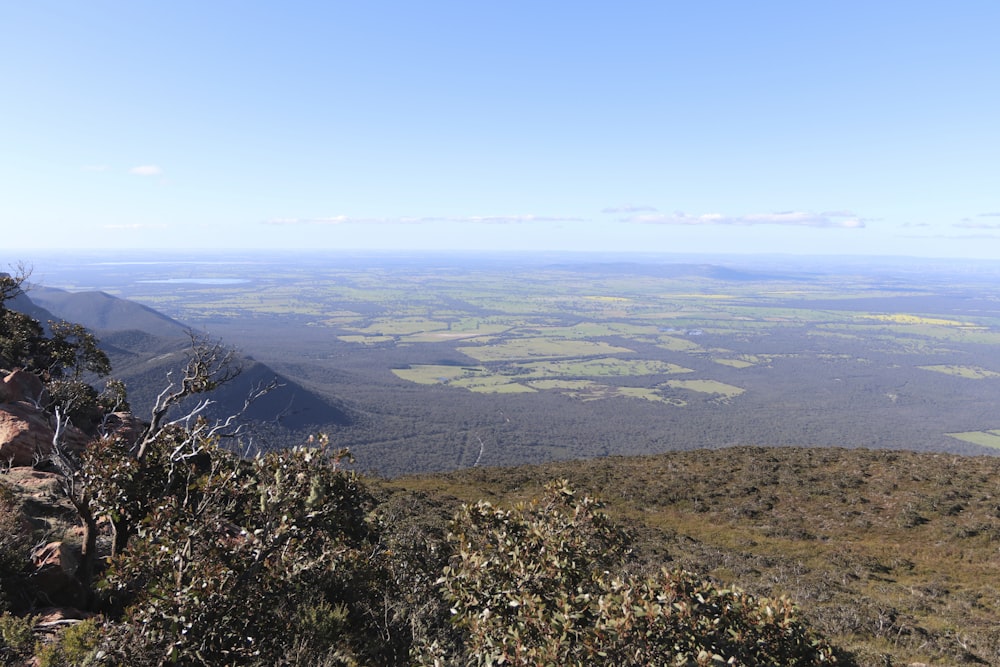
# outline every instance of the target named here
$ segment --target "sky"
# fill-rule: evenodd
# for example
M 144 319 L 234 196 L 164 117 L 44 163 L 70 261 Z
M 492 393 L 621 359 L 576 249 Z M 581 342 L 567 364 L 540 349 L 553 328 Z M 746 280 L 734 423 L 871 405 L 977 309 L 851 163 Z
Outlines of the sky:
M 560 251 L 841 254 L 1000 259 L 1000 2 L 984 1 L 593 1 L 209 1 L 0 1 L 0 243 L 10 251 L 65 248 Z

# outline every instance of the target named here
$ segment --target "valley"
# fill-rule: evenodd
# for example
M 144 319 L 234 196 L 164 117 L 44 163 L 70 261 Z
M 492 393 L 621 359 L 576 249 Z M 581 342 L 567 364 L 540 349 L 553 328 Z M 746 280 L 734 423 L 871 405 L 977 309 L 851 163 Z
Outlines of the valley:
M 1000 401 L 1000 298 L 995 265 L 887 262 L 861 265 L 847 259 L 814 263 L 777 258 L 702 258 L 646 256 L 342 255 L 301 253 L 280 255 L 154 256 L 139 262 L 84 255 L 32 259 L 37 283 L 74 292 L 96 290 L 138 303 L 221 340 L 296 383 L 296 401 L 311 401 L 312 416 L 276 438 L 282 445 L 321 430 L 354 451 L 361 468 L 384 475 L 450 470 L 474 465 L 505 465 L 724 446 L 827 446 L 999 455 L 995 407 Z M 326 419 L 323 401 L 343 412 Z M 154 335 L 155 323 L 137 324 Z

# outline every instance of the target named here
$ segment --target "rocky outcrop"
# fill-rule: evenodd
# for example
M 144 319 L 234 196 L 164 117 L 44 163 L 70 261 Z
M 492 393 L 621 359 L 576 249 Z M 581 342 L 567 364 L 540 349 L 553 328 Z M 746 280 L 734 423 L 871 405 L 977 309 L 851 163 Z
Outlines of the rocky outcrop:
M 14 467 L 31 466 L 49 455 L 52 449 L 54 429 L 49 416 L 40 408 L 48 399 L 43 383 L 35 374 L 24 370 L 14 370 L 6 374 L 0 382 L 0 466 Z M 83 448 L 91 438 L 78 429 L 70 425 L 65 429 L 62 442 L 69 451 L 77 451 Z
M 43 383 L 36 375 L 23 369 L 19 369 L 8 373 L 0 383 L 0 403 L 30 402 L 37 405 L 44 404 L 47 398 Z
M 48 456 L 51 452 L 53 444 L 54 430 L 47 415 L 39 408 L 27 402 L 0 403 L 0 465 L 12 467 L 31 466 Z M 69 425 L 64 431 L 63 444 L 69 451 L 80 451 L 91 438 L 78 429 Z

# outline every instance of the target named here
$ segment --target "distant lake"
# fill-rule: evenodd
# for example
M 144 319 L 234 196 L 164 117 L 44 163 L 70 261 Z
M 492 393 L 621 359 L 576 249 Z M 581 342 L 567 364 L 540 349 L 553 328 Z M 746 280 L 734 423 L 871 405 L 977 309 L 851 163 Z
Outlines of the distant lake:
M 189 284 L 212 285 L 227 285 L 249 283 L 250 279 L 218 278 L 172 278 L 168 279 L 161 279 L 141 280 L 137 281 L 138 283 L 155 284 Z

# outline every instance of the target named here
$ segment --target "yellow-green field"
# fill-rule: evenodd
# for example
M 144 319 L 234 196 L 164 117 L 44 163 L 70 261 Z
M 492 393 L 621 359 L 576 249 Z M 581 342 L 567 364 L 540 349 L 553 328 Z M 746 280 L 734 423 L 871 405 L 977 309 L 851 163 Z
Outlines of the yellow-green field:
M 987 378 L 1000 377 L 1000 373 L 974 366 L 946 365 L 931 365 L 927 366 L 919 366 L 918 368 L 969 379 L 983 379 Z
M 926 317 L 902 313 L 895 313 L 893 314 L 868 314 L 860 316 L 862 319 L 866 319 L 889 322 L 900 324 L 925 324 L 945 326 L 969 326 L 970 323 L 947 319 L 940 318 Z
M 429 365 L 413 365 L 405 369 L 393 369 L 392 373 L 405 380 L 420 384 L 436 384 L 466 377 L 487 377 L 488 375 L 484 368 L 466 367 L 451 365 Z
M 1000 449 L 1000 429 L 986 431 L 979 431 L 952 433 L 948 433 L 947 435 L 954 438 L 977 445 L 996 449 Z
M 528 377 L 572 377 L 576 376 L 593 377 L 624 377 L 644 375 L 689 373 L 693 370 L 676 364 L 653 360 L 629 360 L 612 357 L 604 357 L 596 359 L 534 362 L 518 364 L 518 369 Z
M 702 393 L 714 394 L 728 399 L 738 396 L 746 391 L 742 388 L 738 387 L 714 380 L 669 380 L 665 383 L 672 388 Z
M 655 339 L 657 346 L 665 349 L 671 351 L 689 352 L 696 351 L 701 351 L 702 347 L 690 340 L 673 336 L 660 336 Z
M 768 365 L 771 361 L 771 357 L 745 354 L 731 357 L 713 357 L 712 361 L 719 364 L 739 369 L 762 365 Z
M 450 382 L 451 386 L 459 387 L 478 393 L 529 393 L 537 391 L 531 387 L 516 381 L 508 377 L 498 375 L 494 376 L 488 375 L 483 376 L 469 375 Z
M 686 404 L 683 400 L 663 396 L 654 389 L 627 387 L 615 387 L 585 380 L 539 380 L 528 383 L 533 387 L 544 390 L 555 390 L 582 401 L 591 401 L 619 397 L 636 398 L 678 406 L 682 406 Z
M 543 358 L 567 358 L 597 356 L 633 352 L 630 349 L 611 345 L 600 341 L 574 340 L 537 337 L 512 339 L 488 345 L 463 345 L 458 348 L 461 352 L 482 362 L 499 361 L 510 361 Z

